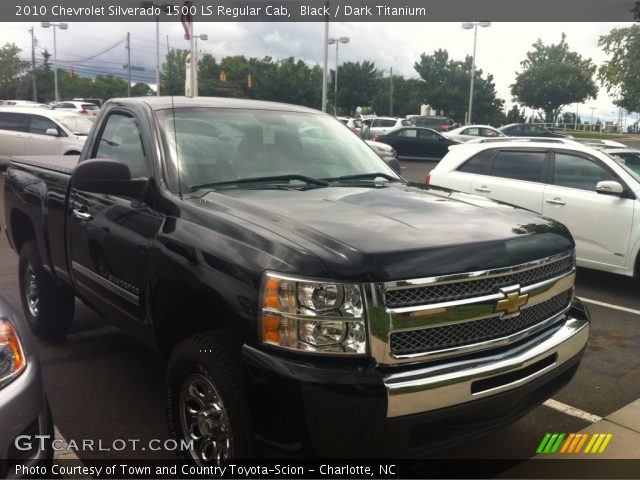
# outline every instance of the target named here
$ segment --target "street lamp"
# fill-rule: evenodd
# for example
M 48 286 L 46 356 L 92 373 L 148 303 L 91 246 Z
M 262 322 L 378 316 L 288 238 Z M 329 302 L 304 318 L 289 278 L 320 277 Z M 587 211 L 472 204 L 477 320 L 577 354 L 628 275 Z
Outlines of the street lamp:
M 333 37 L 328 39 L 327 43 L 330 45 L 335 44 L 336 46 L 336 67 L 335 71 L 334 92 L 334 115 L 337 115 L 337 103 L 338 81 L 338 66 L 339 44 L 341 43 L 346 44 L 350 42 L 349 37 Z
M 41 27 L 46 28 L 53 27 L 54 49 L 54 98 L 56 102 L 59 101 L 58 83 L 57 74 L 57 59 L 56 36 L 56 28 L 60 28 L 62 30 L 68 29 L 68 23 L 63 23 L 41 22 Z
M 475 67 L 476 44 L 477 42 L 477 26 L 485 27 L 489 27 L 491 24 L 491 22 L 464 22 L 461 27 L 466 30 L 474 29 L 474 39 L 473 48 L 472 63 L 470 75 L 470 85 L 469 102 L 468 111 L 467 124 L 472 124 L 472 118 L 473 96 L 474 89 Z
M 192 71 L 195 72 L 196 77 L 194 84 L 195 85 L 194 92 L 191 94 L 194 96 L 198 96 L 198 77 L 197 79 L 198 71 L 198 47 L 197 45 L 198 39 L 204 41 L 208 40 L 208 34 L 201 34 L 197 35 L 192 35 L 195 42 L 195 48 L 194 52 L 195 58 L 190 60 L 195 63 Z

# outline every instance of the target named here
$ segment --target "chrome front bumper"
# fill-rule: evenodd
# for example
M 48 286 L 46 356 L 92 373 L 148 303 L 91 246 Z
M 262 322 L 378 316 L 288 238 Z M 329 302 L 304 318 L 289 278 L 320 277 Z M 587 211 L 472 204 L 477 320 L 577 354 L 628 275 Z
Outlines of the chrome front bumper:
M 498 353 L 487 351 L 484 357 L 462 360 L 452 360 L 445 363 L 420 369 L 390 374 L 384 377 L 388 398 L 387 417 L 396 417 L 424 412 L 461 404 L 517 388 L 530 382 L 561 366 L 580 353 L 586 346 L 589 334 L 589 320 L 581 320 L 567 316 L 564 322 L 561 326 L 540 334 L 528 341 Z

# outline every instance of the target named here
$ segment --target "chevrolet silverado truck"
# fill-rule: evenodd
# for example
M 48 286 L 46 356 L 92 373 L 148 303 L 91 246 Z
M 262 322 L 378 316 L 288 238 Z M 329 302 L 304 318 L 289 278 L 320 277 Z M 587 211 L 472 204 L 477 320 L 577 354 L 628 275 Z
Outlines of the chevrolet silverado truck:
M 590 324 L 589 314 L 574 294 L 575 268 L 574 241 L 564 226 L 528 211 L 475 196 L 406 182 L 336 119 L 314 110 L 290 105 L 239 99 L 149 97 L 110 100 L 100 113 L 79 157 L 16 157 L 8 168 L 5 184 L 6 229 L 11 246 L 19 255 L 19 280 L 24 313 L 35 334 L 47 339 L 62 338 L 71 327 L 76 297 L 159 353 L 165 360 L 169 428 L 178 440 L 194 440 L 187 459 L 202 464 L 255 456 L 263 445 L 309 456 L 387 458 L 417 456 L 508 424 L 544 401 L 573 377 L 585 348 Z

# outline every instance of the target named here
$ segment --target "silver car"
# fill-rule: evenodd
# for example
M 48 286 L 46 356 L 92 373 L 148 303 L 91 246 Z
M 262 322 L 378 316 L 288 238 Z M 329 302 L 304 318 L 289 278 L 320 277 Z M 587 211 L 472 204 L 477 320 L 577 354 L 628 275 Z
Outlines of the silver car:
M 77 155 L 81 152 L 88 134 L 93 125 L 92 121 L 73 113 L 44 109 L 24 107 L 2 107 L 0 111 L 0 170 L 5 169 L 12 156 L 29 155 Z
M 20 464 L 28 467 L 49 464 L 52 458 L 51 442 L 47 440 L 45 449 L 41 448 L 41 443 L 38 438 L 54 439 L 53 423 L 42 383 L 40 365 L 35 349 L 35 343 L 26 323 L 10 304 L 0 297 L 0 426 L 0 478 L 13 477 L 15 473 L 13 465 Z

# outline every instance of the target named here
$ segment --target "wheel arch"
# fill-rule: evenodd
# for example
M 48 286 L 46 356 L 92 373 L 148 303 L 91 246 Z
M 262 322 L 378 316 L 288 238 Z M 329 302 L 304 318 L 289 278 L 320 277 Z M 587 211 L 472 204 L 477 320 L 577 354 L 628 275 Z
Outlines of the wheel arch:
M 218 291 L 207 285 L 201 284 L 197 286 L 189 285 L 178 280 L 165 278 L 159 281 L 154 290 L 151 305 L 156 341 L 160 353 L 167 358 L 175 347 L 183 340 L 194 335 L 215 330 L 234 330 L 241 339 L 246 333 L 245 328 L 246 324 Z
M 28 215 L 22 211 L 15 208 L 11 210 L 9 222 L 10 220 L 12 242 L 15 249 L 19 253 L 23 245 L 28 241 L 33 240 L 37 241 L 35 228 L 32 221 Z

